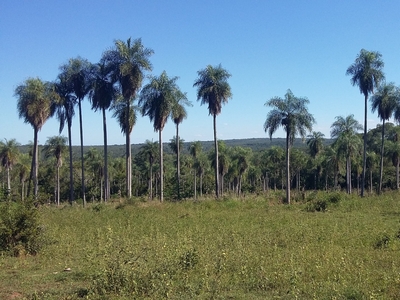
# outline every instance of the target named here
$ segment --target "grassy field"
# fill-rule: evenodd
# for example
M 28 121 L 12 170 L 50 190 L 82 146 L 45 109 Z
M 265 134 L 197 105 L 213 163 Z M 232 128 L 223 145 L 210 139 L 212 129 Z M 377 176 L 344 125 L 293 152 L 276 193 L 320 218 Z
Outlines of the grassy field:
M 131 204 L 112 203 L 105 205 L 92 205 L 85 209 L 77 207 L 39 207 L 40 222 L 44 228 L 46 244 L 36 256 L 24 255 L 12 257 L 4 253 L 0 258 L 0 299 L 400 299 L 400 196 L 394 192 L 377 197 L 362 198 L 340 194 L 333 195 L 321 193 L 308 195 L 309 203 L 295 203 L 289 206 L 280 204 L 276 195 L 220 200 L 187 201 L 178 203 L 139 202 Z

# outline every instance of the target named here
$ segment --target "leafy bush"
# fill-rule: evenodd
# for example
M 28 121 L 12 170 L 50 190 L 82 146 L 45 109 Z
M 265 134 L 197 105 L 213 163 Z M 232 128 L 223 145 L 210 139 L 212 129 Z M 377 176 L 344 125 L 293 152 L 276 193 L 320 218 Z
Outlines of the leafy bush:
M 316 212 L 314 211 L 320 212 L 324 212 L 327 210 L 328 204 L 327 200 L 323 199 L 318 199 L 314 200 L 307 202 L 306 207 L 306 211 L 311 212 Z
M 43 237 L 43 228 L 39 225 L 38 213 L 32 202 L 25 202 L 27 203 L 11 202 L 5 202 L 0 204 L 0 251 L 5 251 L 17 256 L 25 254 L 37 254 L 43 245 L 44 240 Z

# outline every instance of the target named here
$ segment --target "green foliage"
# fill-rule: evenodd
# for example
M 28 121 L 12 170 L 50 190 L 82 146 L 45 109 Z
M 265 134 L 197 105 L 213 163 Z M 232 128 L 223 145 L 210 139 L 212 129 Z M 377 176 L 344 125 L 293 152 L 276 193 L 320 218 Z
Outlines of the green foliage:
M 39 222 L 37 210 L 31 202 L 22 203 L 14 202 L 5 202 L 0 204 L 0 251 L 4 251 L 16 256 L 27 254 L 37 254 L 44 245 L 43 228 Z
M 0 260 L 0 299 L 10 299 L 10 291 L 18 291 L 28 299 L 219 299 L 397 299 L 400 292 L 398 249 L 400 249 L 399 228 L 400 209 L 397 192 L 383 194 L 379 197 L 360 197 L 354 194 L 318 192 L 305 194 L 305 199 L 294 202 L 291 206 L 279 204 L 283 191 L 256 196 L 247 195 L 239 198 L 226 197 L 217 201 L 213 198 L 177 202 L 135 201 L 117 210 L 118 202 L 102 204 L 99 212 L 96 204 L 89 204 L 86 210 L 77 205 L 66 205 L 60 209 L 53 206 L 40 206 L 37 211 L 39 219 L 47 228 L 45 235 L 56 242 L 44 246 L 39 255 L 20 259 L 4 256 Z M 323 199 L 328 205 L 328 213 L 309 213 L 305 210 L 309 202 Z

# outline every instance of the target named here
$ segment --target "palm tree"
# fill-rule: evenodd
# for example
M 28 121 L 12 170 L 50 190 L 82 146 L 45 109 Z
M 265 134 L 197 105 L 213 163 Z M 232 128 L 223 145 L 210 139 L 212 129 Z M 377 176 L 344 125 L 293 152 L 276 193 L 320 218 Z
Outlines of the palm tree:
M 140 147 L 139 156 L 144 158 L 148 160 L 149 164 L 149 185 L 148 183 L 149 196 L 150 200 L 153 200 L 153 166 L 157 155 L 158 149 L 158 142 L 154 142 L 147 140 L 146 140 L 145 144 Z
M 74 199 L 74 191 L 73 168 L 72 139 L 72 121 L 75 114 L 74 107 L 76 103 L 76 97 L 72 95 L 72 90 L 70 82 L 67 81 L 67 75 L 64 73 L 60 73 L 55 84 L 55 89 L 57 96 L 57 98 L 54 104 L 56 112 L 56 116 L 60 123 L 59 134 L 61 134 L 63 130 L 66 122 L 67 123 L 69 155 L 69 202 L 72 206 Z
M 86 203 L 85 188 L 84 159 L 83 152 L 83 131 L 82 108 L 82 101 L 90 92 L 93 73 L 93 66 L 88 60 L 78 57 L 69 60 L 67 64 L 62 65 L 60 68 L 61 73 L 65 74 L 66 79 L 70 86 L 71 90 L 77 101 L 79 113 L 80 135 L 81 163 L 81 177 L 82 192 L 83 206 L 85 207 Z
M 285 98 L 275 97 L 266 102 L 265 106 L 274 108 L 268 113 L 267 118 L 264 124 L 264 130 L 269 133 L 271 140 L 272 136 L 281 125 L 286 132 L 286 203 L 290 205 L 290 148 L 293 143 L 295 136 L 298 134 L 304 139 L 306 135 L 306 130 L 311 132 L 313 123 L 315 123 L 314 117 L 308 112 L 307 107 L 309 100 L 306 98 L 295 97 L 290 88 L 285 95 Z
M 380 166 L 380 173 L 378 190 L 378 194 L 381 193 L 382 188 L 383 168 L 384 149 L 385 129 L 385 121 L 389 120 L 394 112 L 398 108 L 400 97 L 399 89 L 392 83 L 388 83 L 390 84 L 385 84 L 379 87 L 377 91 L 370 99 L 372 106 L 372 112 L 377 111 L 379 116 L 382 121 L 382 127 L 381 146 L 380 153 L 381 151 Z
M 50 83 L 44 82 L 38 78 L 29 78 L 15 89 L 15 94 L 18 98 L 17 108 L 20 118 L 23 118 L 25 123 L 29 123 L 33 127 L 34 133 L 34 143 L 32 161 L 31 176 L 29 177 L 33 178 L 34 188 L 34 197 L 36 198 L 38 194 L 38 133 L 41 129 L 48 118 L 52 116 L 54 112 L 52 102 L 53 97 L 55 97 L 54 92 L 54 86 Z M 29 190 L 28 195 L 29 197 Z
M 55 157 L 56 161 L 55 165 L 56 165 L 56 200 L 58 207 L 60 204 L 60 174 L 59 170 L 62 165 L 62 160 L 63 152 L 64 154 L 66 148 L 67 138 L 62 136 L 52 136 L 54 137 L 49 137 L 43 149 L 45 157 L 46 158 Z
M 193 157 L 194 161 L 193 167 L 194 171 L 194 198 L 196 201 L 197 197 L 197 186 L 196 188 L 197 180 L 197 171 L 198 163 L 197 165 L 198 156 L 201 154 L 202 150 L 202 145 L 200 141 L 195 141 L 197 142 L 193 142 L 189 147 L 189 152 L 192 157 Z
M 358 86 L 360 91 L 364 96 L 364 134 L 363 138 L 364 142 L 363 153 L 363 166 L 362 177 L 361 196 L 364 197 L 366 162 L 367 140 L 367 101 L 369 94 L 374 93 L 374 89 L 379 86 L 380 82 L 384 79 L 384 74 L 382 70 L 384 66 L 384 62 L 380 59 L 382 55 L 378 52 L 373 52 L 362 49 L 359 54 L 358 54 L 354 63 L 347 69 L 346 74 L 351 76 L 351 83 Z
M 213 116 L 214 141 L 215 155 L 215 187 L 216 197 L 219 198 L 219 182 L 218 173 L 219 169 L 217 136 L 216 125 L 216 116 L 220 114 L 222 109 L 222 104 L 228 103 L 228 99 L 232 97 L 231 89 L 227 80 L 232 75 L 220 65 L 213 67 L 209 65 L 204 69 L 198 71 L 198 77 L 193 86 L 197 86 L 197 100 L 201 100 L 201 104 L 208 104 L 209 115 Z
M 104 201 L 106 202 L 110 197 L 110 188 L 108 174 L 108 151 L 107 134 L 106 111 L 110 108 L 112 103 L 118 96 L 118 91 L 110 77 L 110 68 L 103 62 L 96 65 L 96 66 L 91 89 L 89 93 L 90 98 L 92 103 L 92 108 L 96 111 L 100 109 L 102 113 L 103 124 L 104 158 Z
M 126 136 L 130 136 L 137 119 L 136 111 L 137 111 L 136 107 L 133 104 L 133 99 L 130 100 L 132 101 L 128 103 L 123 99 L 119 98 L 113 103 L 112 107 L 113 113 L 112 117 L 117 118 L 117 121 L 121 129 L 121 132 Z M 131 186 L 132 184 L 131 171 L 126 172 L 126 187 L 126 191 L 129 192 L 126 196 L 130 195 L 131 198 Z M 129 162 L 125 161 L 127 169 L 131 170 L 131 160 L 127 161 Z M 131 156 L 131 147 L 128 147 L 129 152 L 129 156 Z M 128 125 L 126 120 L 129 120 Z M 130 144 L 130 138 L 128 138 L 129 142 Z
M 141 107 L 143 116 L 148 116 L 153 125 L 154 130 L 159 132 L 159 138 L 160 170 L 160 201 L 163 202 L 163 186 L 164 182 L 163 177 L 163 154 L 162 135 L 162 131 L 166 123 L 169 116 L 171 115 L 173 108 L 180 99 L 186 99 L 186 95 L 182 93 L 176 83 L 178 77 L 169 78 L 164 70 L 159 77 L 153 76 L 150 78 L 150 82 L 144 86 L 140 94 L 139 105 Z
M 307 144 L 309 147 L 310 155 L 314 161 L 314 163 L 317 156 L 323 148 L 324 136 L 324 134 L 320 132 L 315 132 L 315 130 L 312 134 L 307 136 L 309 139 L 307 140 Z M 314 189 L 317 189 L 317 178 L 318 166 L 316 166 L 316 171 L 314 177 Z
M 176 168 L 177 168 L 176 174 L 177 180 L 177 196 L 179 201 L 180 199 L 180 151 L 179 147 L 180 145 L 179 140 L 180 142 L 179 133 L 179 125 L 183 120 L 187 118 L 187 112 L 185 106 L 192 106 L 191 102 L 187 100 L 186 95 L 187 94 L 182 94 L 184 97 L 176 99 L 177 100 L 174 104 L 172 108 L 171 114 L 171 118 L 174 123 L 176 126 L 176 133 L 175 140 L 176 138 L 175 144 L 177 148 L 176 150 L 177 160 L 177 164 Z
M 152 67 L 149 58 L 153 53 L 153 50 L 144 47 L 140 39 L 133 40 L 132 42 L 130 38 L 125 42 L 121 40 L 115 41 L 115 48 L 111 50 L 107 51 L 103 54 L 102 61 L 111 66 L 113 79 L 118 82 L 125 102 L 125 128 L 129 128 L 131 125 L 131 107 L 132 103 L 135 98 L 138 91 L 141 87 L 145 71 L 151 71 Z M 126 138 L 126 193 L 129 199 L 132 195 L 132 170 L 130 136 L 131 131 L 124 131 Z
M 20 146 L 20 144 L 14 139 L 9 140 L 5 139 L 5 142 L 0 142 L 0 157 L 1 165 L 6 169 L 7 175 L 7 194 L 10 195 L 11 191 L 11 184 L 10 171 L 16 162 L 17 162 L 19 154 L 18 146 Z
M 338 152 L 343 153 L 346 158 L 346 173 L 347 193 L 351 194 L 351 158 L 357 150 L 360 143 L 360 139 L 358 135 L 357 136 L 357 131 L 362 130 L 362 125 L 356 120 L 355 120 L 353 115 L 346 116 L 348 117 L 337 116 L 335 122 L 331 126 L 331 138 L 335 138 L 337 139 L 335 143 L 338 148 Z
M 21 186 L 21 201 L 24 201 L 25 193 L 25 183 L 29 175 L 29 163 L 31 159 L 29 158 L 29 154 L 27 153 L 20 153 L 18 161 L 16 165 L 17 172 Z

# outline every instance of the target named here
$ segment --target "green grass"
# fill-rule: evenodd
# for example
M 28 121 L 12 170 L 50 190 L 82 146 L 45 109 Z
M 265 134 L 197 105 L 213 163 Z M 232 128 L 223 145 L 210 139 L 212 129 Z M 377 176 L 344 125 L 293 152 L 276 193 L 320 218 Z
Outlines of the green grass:
M 309 203 L 295 203 L 289 206 L 281 205 L 271 197 L 248 197 L 244 200 L 226 199 L 220 201 L 210 200 L 160 204 L 156 202 L 119 206 L 115 204 L 94 205 L 84 209 L 77 207 L 40 207 L 40 215 L 46 234 L 47 243 L 40 253 L 34 256 L 12 257 L 6 255 L 0 256 L 0 299 L 51 299 L 300 299 L 400 299 L 400 196 L 395 192 L 376 197 L 359 198 L 341 195 L 339 203 L 328 202 L 326 212 L 309 212 L 310 203 L 317 199 L 329 199 L 325 193 L 308 195 Z

